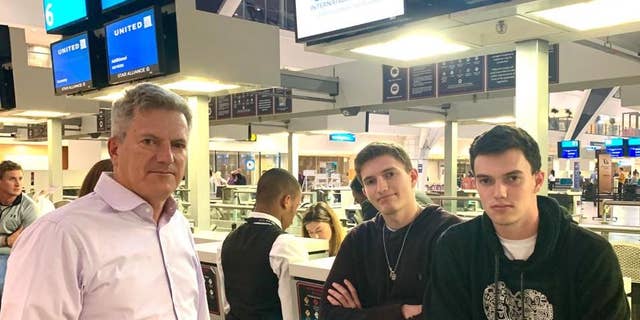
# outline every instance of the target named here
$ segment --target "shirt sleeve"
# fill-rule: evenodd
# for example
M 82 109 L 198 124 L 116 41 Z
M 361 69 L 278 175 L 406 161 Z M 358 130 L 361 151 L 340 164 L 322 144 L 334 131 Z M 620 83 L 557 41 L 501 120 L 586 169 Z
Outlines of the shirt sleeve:
M 33 201 L 27 201 L 23 211 L 21 214 L 22 218 L 22 226 L 26 227 L 30 225 L 38 218 L 40 214 L 39 210 Z
M 362 309 L 345 308 L 331 305 L 327 298 L 328 290 L 332 283 L 342 283 L 346 279 L 351 281 L 359 295 L 363 294 L 359 290 L 360 287 L 356 280 L 356 273 L 361 272 L 356 270 L 354 260 L 357 259 L 355 246 L 359 245 L 358 244 L 352 230 L 347 236 L 343 242 L 339 251 L 335 259 L 328 277 L 327 277 L 323 291 L 320 308 L 320 318 L 331 320 L 387 320 L 404 319 L 401 310 L 401 304 L 396 303 L 376 306 L 366 307 Z
M 25 230 L 16 244 L 9 260 L 2 299 L 2 306 L 0 310 L 0 320 L 31 319 L 78 319 L 82 310 L 82 274 L 85 267 L 80 257 L 85 256 L 72 237 L 73 233 L 50 221 L 41 221 Z
M 423 311 L 427 319 L 439 319 L 460 320 L 473 318 L 470 303 L 461 303 L 461 301 L 472 302 L 470 289 L 467 280 L 469 279 L 468 272 L 465 268 L 469 268 L 468 264 L 460 259 L 464 254 L 464 251 L 456 250 L 452 239 L 447 238 L 445 233 L 435 246 L 435 251 L 433 255 L 432 270 L 427 289 L 425 292 L 425 300 L 423 306 Z
M 198 285 L 198 305 L 197 309 L 198 317 L 197 315 L 198 320 L 210 320 L 209 309 L 207 299 L 206 287 L 201 264 L 197 254 L 194 241 L 190 231 L 188 227 L 188 221 L 187 223 L 187 235 L 189 236 L 192 248 L 193 248 L 195 255 L 194 267 L 196 268 L 197 279 Z
M 294 236 L 289 234 L 283 234 L 278 237 L 272 246 L 269 256 L 270 264 L 271 268 L 278 278 L 278 294 L 281 304 L 283 320 L 293 320 L 298 318 L 294 313 L 294 298 L 292 295 L 290 280 L 289 263 L 308 261 L 309 259 L 308 252 L 302 244 L 297 242 Z

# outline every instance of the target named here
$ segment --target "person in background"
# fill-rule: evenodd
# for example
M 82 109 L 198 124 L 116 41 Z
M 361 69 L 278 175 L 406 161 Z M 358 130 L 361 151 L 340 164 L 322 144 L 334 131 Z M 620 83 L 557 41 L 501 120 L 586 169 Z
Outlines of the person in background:
M 179 212 L 175 201 L 171 196 L 183 178 L 186 164 L 188 139 L 192 116 L 186 101 L 176 94 L 154 84 L 142 83 L 125 90 L 123 97 L 113 102 L 111 136 L 108 141 L 108 149 L 113 166 L 113 173 L 102 173 L 94 191 L 42 217 L 25 230 L 13 250 L 8 269 L 0 316 L 1 320 L 30 319 L 186 319 L 209 320 L 209 315 L 202 271 L 187 219 Z
M 637 185 L 639 181 L 640 173 L 636 170 L 634 170 L 632 176 L 630 180 L 630 184 Z
M 5 275 L 7 271 L 7 263 L 11 249 L 17 241 L 24 229 L 35 221 L 39 215 L 37 207 L 32 199 L 22 192 L 23 174 L 22 168 L 19 164 L 9 160 L 0 163 L 0 300 L 2 300 L 2 291 L 5 281 Z
M 104 172 L 113 172 L 113 167 L 112 163 L 110 159 L 104 159 L 95 163 L 90 169 L 85 177 L 81 186 L 78 192 L 78 198 L 86 195 L 94 191 L 95 186 L 97 183 L 103 171 Z
M 238 168 L 235 172 L 236 176 L 235 183 L 237 185 L 247 185 L 247 178 L 242 174 L 241 169 Z
M 350 186 L 352 193 L 355 202 L 360 205 L 361 209 L 362 217 L 363 221 L 369 220 L 375 217 L 378 211 L 371 203 L 366 197 L 363 190 L 364 190 L 362 185 L 357 177 L 351 181 Z
M 230 233 L 224 241 L 220 252 L 225 291 L 230 308 L 226 318 L 230 320 L 247 319 L 276 320 L 292 320 L 297 318 L 293 311 L 295 298 L 291 296 L 289 269 L 289 263 L 308 260 L 308 253 L 304 246 L 291 235 L 283 231 L 291 225 L 301 201 L 301 191 L 297 179 L 284 169 L 274 168 L 267 171 L 259 179 L 256 191 L 256 202 L 254 211 L 249 214 L 245 223 Z
M 440 235 L 449 227 L 461 220 L 435 205 L 422 208 L 416 200 L 414 190 L 418 180 L 418 171 L 413 168 L 409 156 L 400 146 L 391 143 L 375 142 L 368 145 L 357 154 L 355 161 L 356 174 L 364 186 L 364 191 L 369 201 L 381 212 L 374 219 L 363 222 L 350 231 L 343 242 L 324 285 L 320 307 L 320 318 L 345 320 L 354 319 L 407 319 L 417 317 L 422 313 L 422 302 L 430 272 L 431 260 L 440 258 L 432 254 L 432 249 Z
M 623 200 L 624 185 L 625 185 L 627 179 L 627 175 L 622 167 L 619 167 L 619 171 L 617 179 L 618 183 L 617 190 L 618 198 L 619 200 Z
M 613 249 L 606 239 L 573 223 L 567 211 L 552 198 L 537 195 L 545 181 L 538 144 L 529 134 L 522 129 L 499 125 L 475 138 L 469 150 L 471 166 L 475 173 L 478 193 L 485 211 L 483 215 L 450 228 L 442 235 L 435 249 L 430 289 L 425 299 L 426 319 L 439 320 L 471 319 L 476 320 L 505 319 L 627 320 L 630 316 L 619 264 Z
M 555 188 L 556 180 L 555 171 L 552 169 L 549 174 L 548 179 L 548 188 L 550 191 L 554 189 Z
M 331 207 L 324 202 L 318 202 L 318 203 L 311 205 L 307 210 L 302 220 L 303 227 L 302 231 L 304 237 L 329 240 L 329 256 L 334 256 L 337 254 L 344 237 L 344 232 L 340 222 L 336 214 Z

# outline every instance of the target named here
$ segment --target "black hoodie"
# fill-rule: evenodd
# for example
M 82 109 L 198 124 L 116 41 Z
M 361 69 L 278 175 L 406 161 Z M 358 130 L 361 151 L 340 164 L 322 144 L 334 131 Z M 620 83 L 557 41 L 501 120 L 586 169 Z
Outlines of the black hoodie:
M 491 221 L 485 212 L 482 216 L 449 228 L 439 241 L 435 253 L 430 290 L 423 307 L 429 320 L 481 319 L 513 319 L 560 320 L 571 319 L 616 320 L 629 319 L 629 307 L 624 291 L 619 264 L 611 245 L 604 238 L 573 223 L 565 209 L 560 207 L 556 200 L 538 195 L 539 223 L 534 253 L 525 261 L 508 261 Z

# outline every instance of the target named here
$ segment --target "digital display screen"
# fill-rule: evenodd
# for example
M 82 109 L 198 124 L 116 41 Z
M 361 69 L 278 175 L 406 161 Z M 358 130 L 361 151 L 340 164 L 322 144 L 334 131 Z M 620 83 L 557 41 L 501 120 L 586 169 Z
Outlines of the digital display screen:
M 339 1 L 333 0 L 295 0 L 296 14 L 297 36 L 299 40 L 332 32 L 394 17 L 403 15 L 405 11 L 403 0 L 343 0 Z
M 605 142 L 605 146 L 607 153 L 608 153 L 613 157 L 623 157 L 624 155 L 624 145 L 625 140 L 622 138 L 614 138 L 610 139 L 606 139 Z
M 45 28 L 47 32 L 51 31 L 70 24 L 87 18 L 87 9 L 86 0 L 44 0 L 43 5 L 45 21 Z
M 146 77 L 160 73 L 160 66 L 159 51 L 157 37 L 158 28 L 156 18 L 156 13 L 153 7 L 116 21 L 106 25 L 105 30 L 106 36 L 109 83 L 112 84 Z
M 580 158 L 580 142 L 577 140 L 564 140 L 558 142 L 558 157 L 567 159 L 576 158 Z
M 101 0 L 102 11 L 103 10 L 107 10 L 128 2 L 132 2 L 132 0 Z
M 633 138 L 629 138 L 628 141 L 628 156 L 631 157 L 640 157 L 640 137 L 635 137 Z
M 93 86 L 91 67 L 91 55 L 88 36 L 86 32 L 51 44 L 51 52 L 55 93 L 58 95 L 76 92 L 92 88 Z
M 335 133 L 329 135 L 329 139 L 330 141 L 343 142 L 355 142 L 356 138 L 355 134 L 351 133 Z

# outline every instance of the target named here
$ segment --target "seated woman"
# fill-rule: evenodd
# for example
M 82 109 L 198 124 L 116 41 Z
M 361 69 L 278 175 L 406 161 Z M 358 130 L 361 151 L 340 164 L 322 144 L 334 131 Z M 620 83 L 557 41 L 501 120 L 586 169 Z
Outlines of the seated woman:
M 310 206 L 302 219 L 303 229 L 302 229 L 304 237 L 316 238 L 329 240 L 329 256 L 335 256 L 337 253 L 344 237 L 344 232 L 335 212 L 324 202 L 319 202 Z

